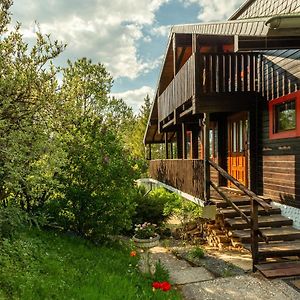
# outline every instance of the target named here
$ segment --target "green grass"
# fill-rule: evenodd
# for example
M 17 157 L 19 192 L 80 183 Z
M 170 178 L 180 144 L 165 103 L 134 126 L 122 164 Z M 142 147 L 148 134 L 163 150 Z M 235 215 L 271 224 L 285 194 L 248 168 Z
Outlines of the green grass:
M 138 261 L 138 257 L 130 257 L 130 249 L 117 243 L 109 246 L 98 246 L 77 237 L 72 237 L 51 232 L 33 230 L 22 233 L 18 239 L 0 241 L 0 299 L 92 299 L 103 300 L 110 299 L 114 300 L 121 299 L 182 299 L 175 289 L 167 292 L 158 290 L 154 292 L 151 286 L 152 282 L 157 279 L 139 273 L 136 267 Z M 162 275 L 160 270 L 160 279 L 168 274 Z

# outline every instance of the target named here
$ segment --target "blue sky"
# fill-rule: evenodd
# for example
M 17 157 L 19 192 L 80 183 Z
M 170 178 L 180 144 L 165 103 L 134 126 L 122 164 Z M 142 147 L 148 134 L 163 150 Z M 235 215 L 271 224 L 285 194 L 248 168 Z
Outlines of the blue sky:
M 108 0 L 15 0 L 11 11 L 13 22 L 18 21 L 22 23 L 22 32 L 25 39 L 30 43 L 34 38 L 37 27 L 35 21 L 39 23 L 39 27 L 43 33 L 50 33 L 52 38 L 68 44 L 67 49 L 57 60 L 57 64 L 64 65 L 68 59 L 75 60 L 81 57 L 89 57 L 95 62 L 104 63 L 114 79 L 113 95 L 124 99 L 137 112 L 147 93 L 152 97 L 157 83 L 163 57 L 168 39 L 170 25 L 179 24 L 195 23 L 226 20 L 244 1 L 240 0 Z

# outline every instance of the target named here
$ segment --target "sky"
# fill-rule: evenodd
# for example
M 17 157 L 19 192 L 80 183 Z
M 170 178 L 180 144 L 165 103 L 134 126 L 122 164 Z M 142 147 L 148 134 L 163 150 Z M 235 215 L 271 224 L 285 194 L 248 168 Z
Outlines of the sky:
M 65 66 L 67 59 L 74 61 L 79 58 L 84 57 L 91 58 L 94 63 L 103 63 L 114 79 L 111 95 L 121 98 L 137 112 L 147 94 L 152 98 L 155 90 L 171 26 L 177 24 L 186 24 L 226 20 L 245 0 L 15 0 L 11 10 L 14 25 L 18 20 L 22 25 L 22 32 L 24 39 L 30 44 L 34 39 L 38 24 L 42 33 L 50 34 L 52 39 L 57 39 L 67 44 L 67 48 L 56 60 L 56 65 Z

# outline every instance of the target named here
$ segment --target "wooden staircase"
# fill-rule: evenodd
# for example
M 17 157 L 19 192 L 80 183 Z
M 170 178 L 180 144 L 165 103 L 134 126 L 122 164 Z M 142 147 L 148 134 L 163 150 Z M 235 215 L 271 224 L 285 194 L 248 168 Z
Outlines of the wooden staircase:
M 207 159 L 207 163 L 216 170 L 227 180 L 238 189 L 236 194 L 232 194 L 232 190 L 225 190 L 219 187 L 213 182 L 209 180 L 209 185 L 214 189 L 215 197 L 210 197 L 210 201 L 217 207 L 218 213 L 215 223 L 216 230 L 210 230 L 215 234 L 219 232 L 225 233 L 232 241 L 235 239 L 247 249 L 251 250 L 253 265 L 253 271 L 260 270 L 266 277 L 295 276 L 300 275 L 300 263 L 296 261 L 300 259 L 300 231 L 293 227 L 293 221 L 282 215 L 280 209 L 274 207 L 267 201 L 258 196 L 230 175 L 213 161 Z M 279 261 L 268 265 L 270 259 L 289 259 L 293 257 L 294 261 L 285 262 Z
M 268 243 L 266 243 L 260 236 L 258 244 L 259 261 L 254 267 L 260 270 L 264 275 L 272 277 L 285 276 L 293 276 L 300 275 L 300 263 L 295 261 L 295 256 L 300 258 L 300 230 L 293 227 L 293 221 L 286 217 L 282 216 L 280 208 L 274 207 L 268 211 L 264 210 L 261 206 L 258 209 L 258 226 L 262 233 L 267 237 Z M 221 216 L 225 225 L 227 234 L 234 240 L 236 240 L 245 248 L 251 251 L 251 232 L 249 224 L 245 220 L 241 218 L 237 210 L 231 207 L 228 202 L 215 195 L 211 200 L 217 207 L 219 217 Z M 249 196 L 236 195 L 223 190 L 227 197 L 247 216 L 251 216 L 251 200 Z M 288 271 L 284 266 L 283 262 L 268 264 L 273 267 L 266 267 L 269 258 L 287 258 L 292 256 L 294 261 L 288 261 L 286 264 Z

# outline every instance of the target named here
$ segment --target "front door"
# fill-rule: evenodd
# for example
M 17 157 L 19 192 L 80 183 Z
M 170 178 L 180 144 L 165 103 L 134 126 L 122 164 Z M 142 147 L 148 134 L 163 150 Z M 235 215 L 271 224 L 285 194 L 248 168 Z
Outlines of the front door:
M 228 166 L 228 173 L 247 187 L 248 185 L 248 122 L 248 112 L 239 112 L 241 113 L 236 113 L 228 117 L 228 156 L 227 160 Z M 232 183 L 228 181 L 228 187 L 235 187 Z

